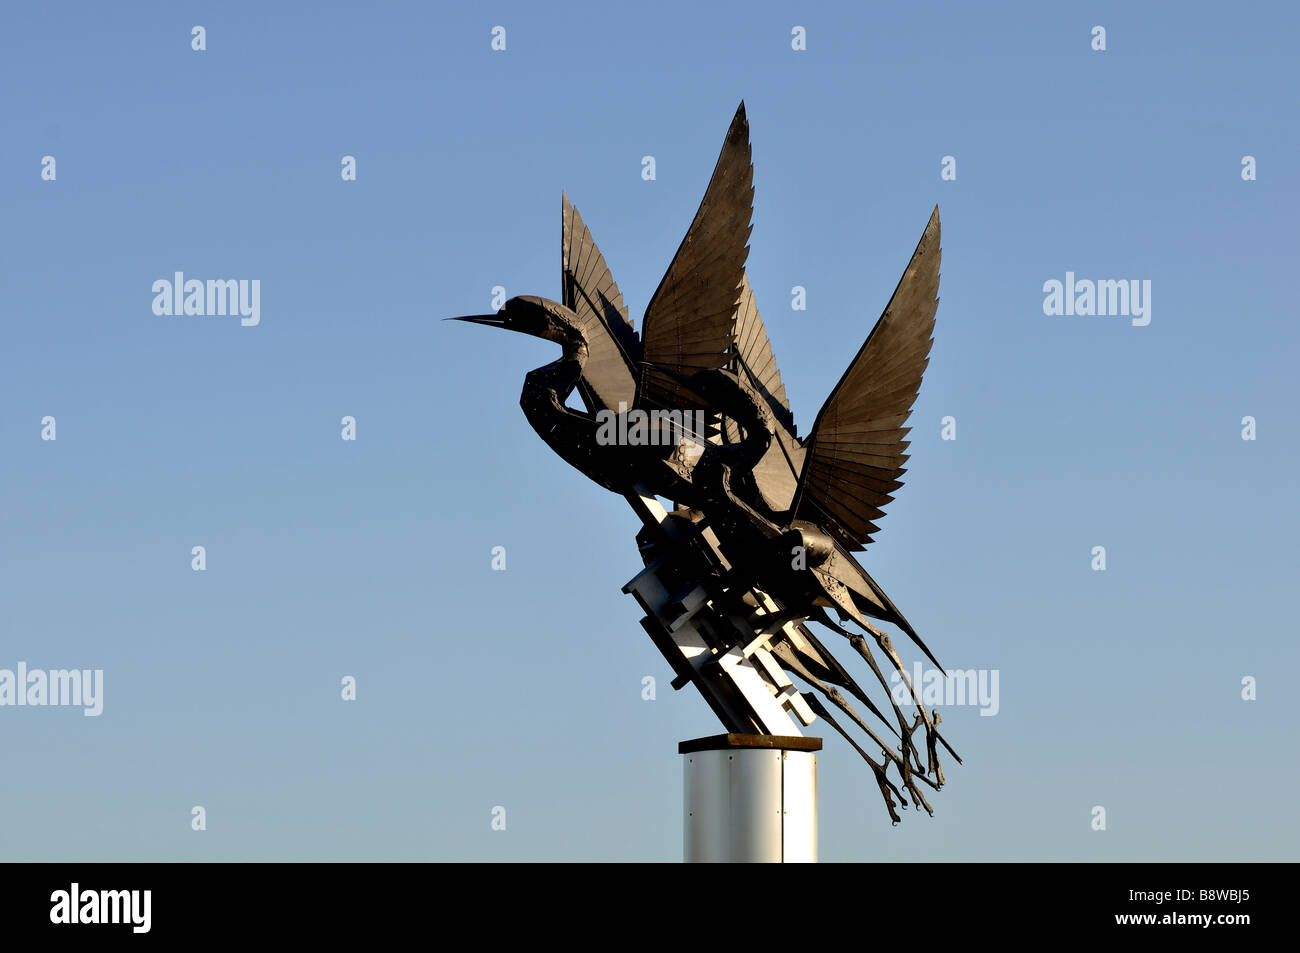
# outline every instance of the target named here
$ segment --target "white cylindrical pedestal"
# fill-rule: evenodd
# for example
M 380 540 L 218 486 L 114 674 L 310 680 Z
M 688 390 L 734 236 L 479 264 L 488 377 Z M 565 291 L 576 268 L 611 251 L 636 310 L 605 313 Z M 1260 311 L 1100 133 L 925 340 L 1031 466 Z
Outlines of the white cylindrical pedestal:
M 816 751 L 822 747 L 821 739 L 786 736 L 727 734 L 680 743 L 684 772 L 684 858 L 686 862 L 817 862 L 817 804 Z

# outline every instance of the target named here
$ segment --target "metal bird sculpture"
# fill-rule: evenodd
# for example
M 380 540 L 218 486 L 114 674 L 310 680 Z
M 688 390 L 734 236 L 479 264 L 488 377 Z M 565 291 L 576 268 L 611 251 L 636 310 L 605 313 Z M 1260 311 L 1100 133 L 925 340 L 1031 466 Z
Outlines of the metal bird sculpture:
M 519 402 L 532 427 L 558 455 L 600 485 L 625 496 L 644 523 L 637 539 L 646 568 L 625 587 L 648 613 L 641 623 L 676 671 L 675 689 L 694 683 L 729 731 L 789 735 L 820 717 L 846 738 L 871 767 L 893 822 L 899 821 L 895 799 L 931 809 L 920 787 L 942 787 L 938 747 L 956 756 L 938 730 L 939 714 L 926 711 L 889 636 L 872 619 L 895 625 L 939 665 L 907 620 L 853 555 L 868 544 L 905 471 L 908 419 L 929 359 L 939 283 L 939 221 L 936 207 L 885 310 L 803 438 L 799 437 L 767 334 L 745 274 L 753 194 L 749 130 L 743 102 L 735 114 L 701 206 L 649 304 L 638 336 L 608 266 L 576 209 L 562 197 L 562 302 L 529 296 L 511 298 L 496 314 L 455 318 L 541 337 L 562 346 L 561 358 L 527 374 Z M 845 639 L 870 668 L 892 711 L 887 715 L 812 632 L 809 621 Z M 831 707 L 867 735 L 866 748 L 838 720 Z M 876 728 L 857 714 L 845 692 L 877 718 Z M 868 639 L 887 659 L 890 677 L 877 661 Z M 899 697 L 917 709 L 914 721 L 904 715 Z M 576 390 L 586 411 L 565 405 Z M 913 738 L 923 731 L 924 757 Z M 800 692 L 790 674 L 809 687 Z

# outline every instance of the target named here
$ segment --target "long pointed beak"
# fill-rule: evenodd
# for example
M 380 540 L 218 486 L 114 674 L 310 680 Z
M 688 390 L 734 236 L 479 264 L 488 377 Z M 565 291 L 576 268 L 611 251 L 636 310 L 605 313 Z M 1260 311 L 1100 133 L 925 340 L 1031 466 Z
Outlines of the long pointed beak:
M 504 316 L 497 314 L 489 315 L 477 315 L 450 317 L 443 320 L 452 320 L 461 321 L 495 327 L 502 328 L 506 328 Z

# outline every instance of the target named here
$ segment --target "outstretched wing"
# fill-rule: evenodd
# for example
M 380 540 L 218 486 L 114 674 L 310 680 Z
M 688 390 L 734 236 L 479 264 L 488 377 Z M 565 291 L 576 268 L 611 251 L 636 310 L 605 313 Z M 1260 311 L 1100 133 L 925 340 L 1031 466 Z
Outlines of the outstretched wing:
M 742 280 L 735 318 L 733 354 L 729 368 L 751 384 L 767 401 L 775 417 L 791 435 L 795 435 L 795 428 L 787 397 L 769 339 L 746 275 L 742 274 Z
M 741 292 L 736 311 L 733 350 L 727 367 L 759 393 L 770 407 L 775 424 L 774 437 L 766 452 L 751 473 L 756 487 L 771 510 L 781 512 L 789 509 L 794 498 L 805 454 L 796 437 L 796 428 L 770 342 L 746 276 L 742 276 Z M 721 427 L 722 442 L 737 442 L 743 437 L 735 421 L 723 419 Z
M 902 485 L 909 427 L 904 427 L 927 366 L 938 299 L 940 252 L 940 226 L 937 206 L 891 300 L 857 355 L 822 408 L 806 442 L 808 453 L 796 499 L 797 516 L 823 525 L 849 550 L 860 549 L 869 542 L 891 494 Z
M 620 402 L 631 408 L 636 394 L 636 363 L 639 359 L 640 345 L 628 317 L 621 293 L 600 251 L 578 212 L 564 194 L 562 202 L 562 248 L 563 304 L 576 314 L 588 345 L 588 359 L 579 388 L 590 412 L 605 409 L 617 411 Z
M 672 375 L 658 372 L 661 367 L 685 376 L 700 370 L 726 367 L 733 340 L 734 319 L 747 255 L 753 195 L 753 174 L 748 124 L 742 102 L 732 121 L 712 177 L 693 222 L 649 304 L 642 327 L 644 365 L 638 393 L 638 406 L 686 407 L 696 402 Z

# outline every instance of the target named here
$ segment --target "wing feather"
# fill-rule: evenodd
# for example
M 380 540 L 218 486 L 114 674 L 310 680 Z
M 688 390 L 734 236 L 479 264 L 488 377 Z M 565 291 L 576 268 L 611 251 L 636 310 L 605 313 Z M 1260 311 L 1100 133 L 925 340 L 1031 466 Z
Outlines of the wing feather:
M 617 411 L 620 401 L 630 408 L 635 400 L 636 385 L 635 363 L 640 358 L 640 344 L 629 320 L 622 295 L 604 258 L 577 210 L 564 194 L 562 201 L 562 260 L 563 304 L 576 314 L 588 345 L 589 356 L 580 390 L 591 411 L 606 409 Z
M 743 272 L 739 301 L 736 308 L 734 353 L 731 369 L 744 377 L 764 396 L 778 422 L 784 426 L 791 436 L 795 436 L 795 427 L 787 396 L 767 333 L 746 276 Z
M 647 309 L 642 328 L 645 367 L 642 373 L 637 398 L 639 406 L 683 407 L 695 403 L 670 375 L 655 372 L 654 365 L 687 376 L 699 370 L 726 367 L 734 339 L 734 319 L 748 250 L 753 194 L 753 174 L 748 124 L 742 102 L 733 119 L 708 187 L 691 225 Z
M 940 252 L 940 223 L 936 207 L 891 300 L 859 352 L 821 410 L 806 442 L 807 455 L 795 503 L 798 517 L 821 523 L 849 549 L 860 549 L 871 540 L 893 492 L 900 487 L 909 444 L 906 424 L 928 363 L 938 299 Z

